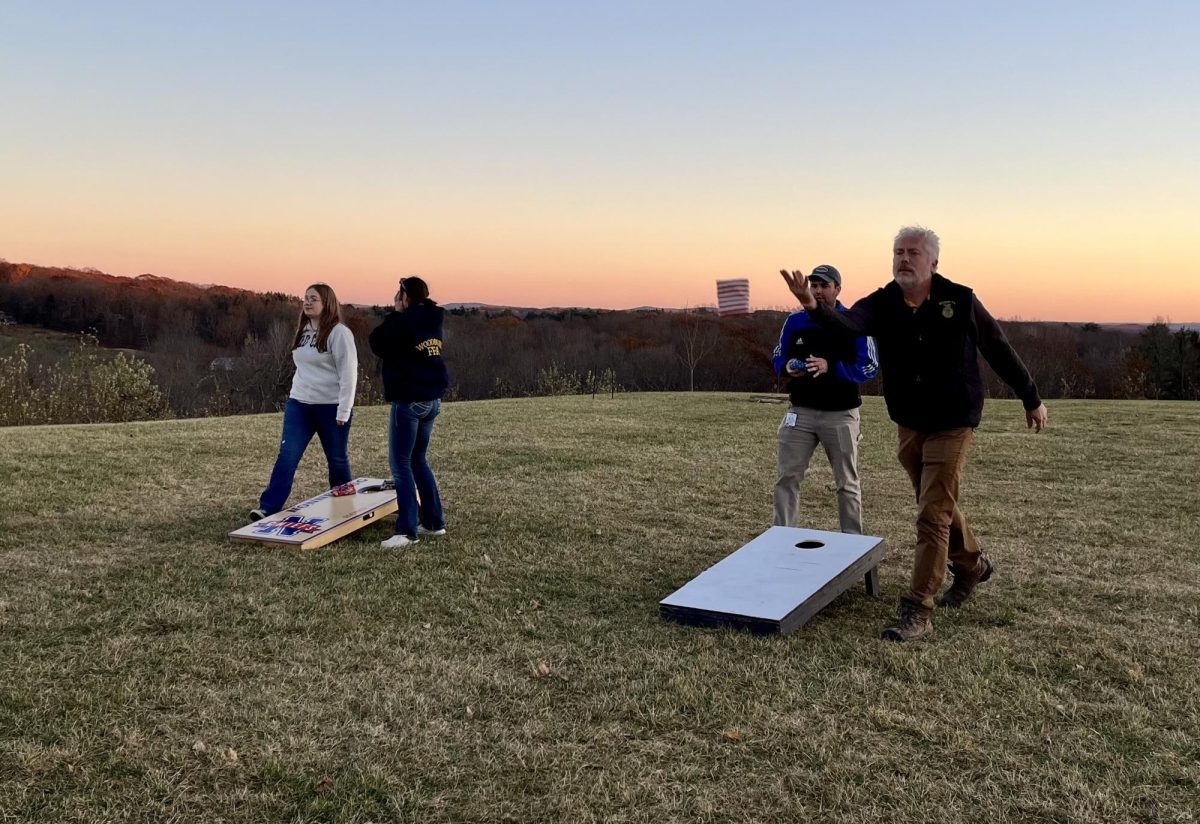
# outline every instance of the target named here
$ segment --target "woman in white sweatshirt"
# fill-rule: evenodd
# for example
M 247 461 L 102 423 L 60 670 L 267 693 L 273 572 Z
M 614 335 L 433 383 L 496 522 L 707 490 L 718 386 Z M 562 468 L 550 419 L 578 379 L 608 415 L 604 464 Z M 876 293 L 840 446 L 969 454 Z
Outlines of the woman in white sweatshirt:
M 290 494 L 295 471 L 312 436 L 318 435 L 328 463 L 328 476 L 331 489 L 353 479 L 347 450 L 358 371 L 357 349 L 352 333 L 341 321 L 339 304 L 332 287 L 318 282 L 306 290 L 293 344 L 292 355 L 296 369 L 285 410 L 280 448 L 268 485 L 261 494 L 258 507 L 250 511 L 251 520 L 259 520 L 282 510 Z

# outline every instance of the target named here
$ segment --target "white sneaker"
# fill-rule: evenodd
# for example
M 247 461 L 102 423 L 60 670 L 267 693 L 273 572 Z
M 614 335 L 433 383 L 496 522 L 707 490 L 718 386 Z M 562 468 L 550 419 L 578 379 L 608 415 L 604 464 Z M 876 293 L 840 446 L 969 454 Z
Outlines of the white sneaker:
M 444 527 L 439 529 L 433 530 L 428 529 L 422 526 L 418 526 L 418 536 L 425 535 L 432 537 L 437 537 L 446 535 L 447 530 Z
M 411 546 L 418 542 L 418 539 L 413 539 L 401 534 L 397 534 L 381 542 L 380 547 L 386 549 L 403 549 Z

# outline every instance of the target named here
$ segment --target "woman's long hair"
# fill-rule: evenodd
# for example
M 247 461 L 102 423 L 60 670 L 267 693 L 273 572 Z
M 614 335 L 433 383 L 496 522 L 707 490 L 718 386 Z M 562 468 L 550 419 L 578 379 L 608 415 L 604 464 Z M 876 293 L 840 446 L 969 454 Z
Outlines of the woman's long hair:
M 316 345 L 317 351 L 323 353 L 327 351 L 327 339 L 332 330 L 341 320 L 339 302 L 332 288 L 325 283 L 314 283 L 304 291 L 315 290 L 322 299 L 322 311 L 317 321 L 317 334 Z M 292 349 L 299 347 L 301 340 L 309 321 L 308 317 L 304 313 L 302 305 L 293 342 Z

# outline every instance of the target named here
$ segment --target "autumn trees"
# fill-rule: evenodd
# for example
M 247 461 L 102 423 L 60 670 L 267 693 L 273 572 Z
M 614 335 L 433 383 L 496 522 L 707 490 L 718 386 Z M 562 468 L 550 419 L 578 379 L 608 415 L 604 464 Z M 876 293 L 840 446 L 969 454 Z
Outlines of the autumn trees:
M 89 343 L 69 357 L 38 352 L 35 345 L 0 359 L 0 401 L 14 410 L 7 423 L 49 422 L 49 412 L 31 412 L 31 393 L 55 391 L 54 421 L 72 419 L 64 411 L 73 397 L 80 409 L 74 420 L 91 420 L 85 376 L 93 372 L 107 380 L 129 381 L 122 393 L 96 396 L 131 399 L 108 419 L 250 413 L 277 410 L 286 398 L 292 371 L 290 347 L 299 306 L 296 298 L 221 288 L 207 289 L 157 278 L 121 278 L 0 263 L 0 315 L 14 323 L 0 332 L 31 326 L 84 335 Z M 779 391 L 782 386 L 771 370 L 770 356 L 786 313 L 764 310 L 747 317 L 721 318 L 708 309 L 617 311 L 570 309 L 548 311 L 451 307 L 445 319 L 446 355 L 453 379 L 449 399 L 465 400 L 534 395 L 628 391 Z M 1200 332 L 1159 322 L 1137 329 L 1081 324 L 1012 321 L 1001 324 L 1031 371 L 1044 397 L 1200 399 Z M 359 404 L 381 402 L 379 367 L 364 341 L 388 308 L 345 306 L 345 321 L 361 346 Z M 1008 397 L 1008 388 L 985 367 L 988 395 Z M 122 364 L 109 365 L 116 347 L 124 352 Z M 879 391 L 874 381 L 862 387 L 868 395 Z

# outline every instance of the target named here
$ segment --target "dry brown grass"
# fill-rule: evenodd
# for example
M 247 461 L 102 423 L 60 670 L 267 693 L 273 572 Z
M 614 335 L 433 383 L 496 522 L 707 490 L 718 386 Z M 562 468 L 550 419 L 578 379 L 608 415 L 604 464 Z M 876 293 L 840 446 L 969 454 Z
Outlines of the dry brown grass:
M 912 540 L 910 493 L 892 455 L 895 435 L 876 399 L 867 399 L 863 464 L 867 528 L 889 540 L 881 602 L 850 592 L 787 640 L 686 628 L 659 621 L 656 601 L 767 526 L 778 406 L 749 403 L 745 396 L 701 394 L 537 399 L 448 404 L 439 422 L 432 455 L 446 498 L 451 534 L 402 554 L 377 549 L 390 530 L 381 524 L 313 553 L 278 551 L 226 542 L 267 477 L 279 416 L 3 430 L 0 461 L 8 497 L 0 552 L 0 821 L 965 821 L 1191 821 L 1200 796 L 1198 495 L 1200 405 L 1183 403 L 1061 402 L 1051 405 L 1052 428 L 1038 437 L 1025 433 L 1015 403 L 991 403 L 968 469 L 965 508 L 998 563 L 998 574 L 963 611 L 936 615 L 936 636 L 909 648 L 876 638 L 907 578 Z M 384 473 L 385 409 L 358 410 L 350 445 L 357 474 Z M 818 456 L 806 493 L 815 528 L 836 527 L 830 472 Z M 324 470 L 315 446 L 300 470 L 297 495 L 319 490 Z

